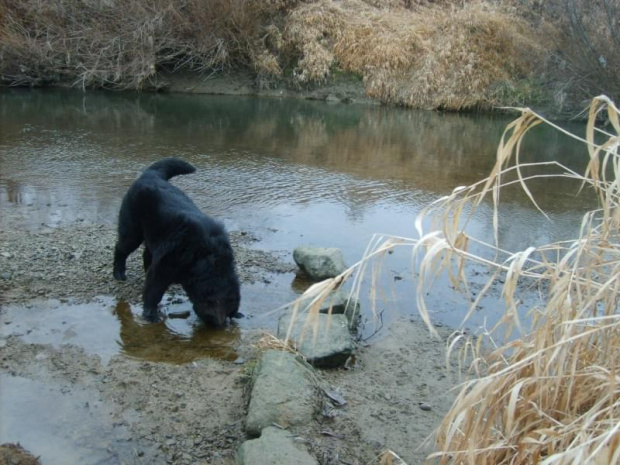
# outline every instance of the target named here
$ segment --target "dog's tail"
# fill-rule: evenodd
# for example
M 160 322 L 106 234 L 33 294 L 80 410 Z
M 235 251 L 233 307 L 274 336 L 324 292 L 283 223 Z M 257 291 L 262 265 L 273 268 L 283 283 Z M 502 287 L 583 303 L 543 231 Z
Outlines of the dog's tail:
M 147 168 L 148 171 L 156 171 L 163 179 L 168 180 L 174 176 L 194 173 L 196 170 L 194 166 L 178 158 L 170 157 L 172 158 L 166 158 L 154 163 Z

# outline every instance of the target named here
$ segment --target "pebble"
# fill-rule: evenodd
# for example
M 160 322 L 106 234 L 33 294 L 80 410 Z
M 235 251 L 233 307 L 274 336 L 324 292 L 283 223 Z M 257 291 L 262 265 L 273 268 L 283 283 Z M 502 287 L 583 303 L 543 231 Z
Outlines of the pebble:
M 431 410 L 431 406 L 425 403 L 419 403 L 419 408 L 424 411 L 429 411 Z
M 12 275 L 11 274 L 10 272 L 5 272 L 1 274 L 2 279 L 6 280 L 10 280 Z

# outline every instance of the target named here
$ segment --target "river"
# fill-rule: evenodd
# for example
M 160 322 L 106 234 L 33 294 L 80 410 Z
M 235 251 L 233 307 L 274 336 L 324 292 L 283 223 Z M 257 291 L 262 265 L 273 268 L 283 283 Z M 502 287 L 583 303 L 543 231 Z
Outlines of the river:
M 220 96 L 21 90 L 0 93 L 0 217 L 10 212 L 19 219 L 13 226 L 34 230 L 43 226 L 57 228 L 77 222 L 115 224 L 122 194 L 143 168 L 160 157 L 179 156 L 196 165 L 197 174 L 174 179 L 204 211 L 224 222 L 230 231 L 247 231 L 259 239 L 256 246 L 265 250 L 288 250 L 305 243 L 341 248 L 349 265 L 359 260 L 374 232 L 414 238 L 413 220 L 423 207 L 458 186 L 470 184 L 486 176 L 494 164 L 496 148 L 504 128 L 514 118 L 506 115 L 470 115 L 415 111 L 379 106 L 331 104 L 302 100 Z M 575 196 L 579 185 L 548 179 L 530 186 L 538 201 L 550 217 L 546 219 L 517 188 L 502 193 L 500 241 L 503 248 L 514 250 L 569 237 L 576 232 L 582 215 L 592 204 L 590 199 Z M 524 147 L 523 161 L 559 160 L 574 169 L 583 170 L 586 155 L 582 147 L 556 132 L 543 127 L 533 130 Z M 436 321 L 454 327 L 460 324 L 465 306 L 441 287 L 428 298 Z M 402 280 L 388 294 L 386 306 L 416 315 L 411 280 Z M 490 239 L 492 214 L 489 204 L 482 204 L 470 226 L 470 233 Z M 272 288 L 278 297 L 271 303 L 277 307 L 300 292 L 288 276 L 277 278 Z M 385 272 L 399 278 L 411 274 L 409 257 L 393 258 Z M 249 302 L 266 289 L 246 288 Z M 575 123 L 568 128 L 583 133 L 584 127 Z

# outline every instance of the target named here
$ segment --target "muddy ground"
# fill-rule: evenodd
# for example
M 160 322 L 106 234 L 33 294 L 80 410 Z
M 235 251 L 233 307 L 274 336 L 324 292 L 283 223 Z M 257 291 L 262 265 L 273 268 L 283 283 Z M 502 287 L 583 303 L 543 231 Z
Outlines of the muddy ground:
M 233 464 L 237 448 L 246 438 L 244 432 L 249 376 L 258 351 L 256 343 L 265 331 L 237 329 L 233 357 L 201 356 L 200 346 L 192 347 L 195 355 L 183 363 L 149 361 L 149 342 L 143 342 L 142 352 L 121 351 L 97 352 L 97 335 L 106 338 L 103 319 L 99 328 L 96 320 L 62 329 L 66 321 L 53 317 L 61 309 L 77 312 L 96 311 L 110 319 L 119 318 L 123 341 L 145 328 L 132 320 L 139 305 L 143 281 L 138 253 L 128 263 L 128 282 L 116 283 L 111 277 L 111 258 L 115 235 L 112 225 L 73 224 L 27 232 L 12 226 L 11 214 L 2 219 L 0 237 L 0 361 L 2 436 L 41 456 L 41 463 L 206 464 Z M 441 331 L 442 339 L 433 339 L 425 328 L 408 317 L 401 317 L 396 323 L 362 344 L 349 368 L 319 373 L 326 387 L 340 391 L 348 403 L 344 408 L 331 408 L 328 401 L 314 423 L 294 432 L 322 464 L 377 464 L 380 452 L 387 448 L 392 449 L 410 464 L 422 463 L 428 448 L 417 449 L 449 408 L 453 394 L 449 392 L 455 381 L 445 370 L 444 349 L 449 330 Z M 259 241 L 243 231 L 231 231 L 242 283 L 263 282 L 268 293 L 270 278 L 281 273 L 293 276 L 294 266 L 289 252 L 261 252 Z M 172 289 L 164 301 L 168 308 L 184 298 L 180 289 Z M 79 331 L 93 332 L 85 339 L 79 339 Z M 428 411 L 420 408 L 421 402 L 431 407 Z

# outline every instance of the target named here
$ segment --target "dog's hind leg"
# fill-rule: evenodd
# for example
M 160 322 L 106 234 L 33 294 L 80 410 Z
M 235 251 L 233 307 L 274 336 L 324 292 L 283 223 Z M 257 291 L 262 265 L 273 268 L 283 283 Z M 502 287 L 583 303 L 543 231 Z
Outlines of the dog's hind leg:
M 142 237 L 138 240 L 134 238 L 134 240 L 130 242 L 125 240 L 120 240 L 116 243 L 114 255 L 113 275 L 116 280 L 122 281 L 126 281 L 126 260 L 129 255 L 139 247 L 142 241 Z
M 158 305 L 167 289 L 172 282 L 169 271 L 156 262 L 150 265 L 147 273 L 143 296 L 143 316 L 147 321 L 154 322 L 159 321 Z
M 138 248 L 143 241 L 143 235 L 139 224 L 135 224 L 127 219 L 123 220 L 123 216 L 121 211 L 121 221 L 119 221 L 119 227 L 118 238 L 115 246 L 114 257 L 113 274 L 115 279 L 121 281 L 126 280 L 126 261 L 128 256 Z

